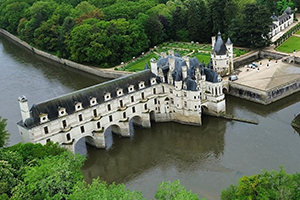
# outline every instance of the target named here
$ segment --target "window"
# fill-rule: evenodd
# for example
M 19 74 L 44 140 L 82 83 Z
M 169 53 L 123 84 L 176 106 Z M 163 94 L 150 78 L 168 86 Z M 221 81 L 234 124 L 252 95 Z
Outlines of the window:
M 99 120 L 96 125 L 98 130 L 99 129 L 101 128 L 101 124 Z
M 153 94 L 156 94 L 156 88 L 153 88 Z
M 134 102 L 134 96 L 131 96 L 131 102 Z
M 108 111 L 112 110 L 111 109 L 111 105 L 109 103 L 107 106 Z
M 70 134 L 71 133 L 67 133 L 66 136 L 67 140 L 69 141 L 71 139 Z
M 123 112 L 123 118 L 126 118 L 126 112 Z
M 79 113 L 78 118 L 80 122 L 83 121 L 82 114 L 80 114 Z
M 120 107 L 123 107 L 123 100 L 120 100 L 119 103 L 120 103 Z
M 194 96 L 194 100 L 195 99 L 198 97 Z
M 173 94 L 173 90 L 171 89 L 170 88 L 170 93 Z
M 112 115 L 109 116 L 109 121 L 112 122 L 113 120 Z
M 145 99 L 144 92 L 142 92 L 141 95 L 142 99 Z
M 157 103 L 157 99 L 155 97 L 154 102 L 155 106 Z
M 97 115 L 97 109 L 94 109 L 93 112 L 94 117 L 97 117 L 98 113 Z
M 188 102 L 184 101 L 184 106 L 187 107 L 187 103 Z
M 84 126 L 82 126 L 80 127 L 81 133 L 83 133 L 85 132 Z
M 44 133 L 47 134 L 49 133 L 48 127 L 46 127 L 48 126 L 44 127 Z
M 164 94 L 164 86 L 162 86 L 162 91 Z
M 184 97 L 187 97 L 187 93 L 185 91 L 184 93 Z
M 175 99 L 171 98 L 171 104 L 174 104 L 174 100 Z
M 46 141 L 46 143 L 49 143 L 51 140 L 48 138 Z
M 66 120 L 63 120 L 62 123 L 63 128 L 66 128 L 67 127 L 67 123 Z
M 132 113 L 135 113 L 135 107 L 132 107 Z
M 144 107 L 145 110 L 147 110 L 147 104 L 145 104 Z

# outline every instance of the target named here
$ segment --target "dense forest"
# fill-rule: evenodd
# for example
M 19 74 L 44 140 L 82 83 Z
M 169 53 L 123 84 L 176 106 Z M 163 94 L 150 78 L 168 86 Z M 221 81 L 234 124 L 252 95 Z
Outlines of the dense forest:
M 210 38 L 219 31 L 225 36 L 229 36 L 235 45 L 254 48 L 262 48 L 270 43 L 268 36 L 269 26 L 272 22 L 270 17 L 273 13 L 281 14 L 287 6 L 294 8 L 300 6 L 300 0 L 244 0 L 140 0 L 89 0 L 85 1 L 77 0 L 0 0 L 0 27 L 16 35 L 33 46 L 61 57 L 69 59 L 80 63 L 91 64 L 102 67 L 112 67 L 123 62 L 127 61 L 154 46 L 166 41 L 193 41 L 201 43 L 210 43 Z

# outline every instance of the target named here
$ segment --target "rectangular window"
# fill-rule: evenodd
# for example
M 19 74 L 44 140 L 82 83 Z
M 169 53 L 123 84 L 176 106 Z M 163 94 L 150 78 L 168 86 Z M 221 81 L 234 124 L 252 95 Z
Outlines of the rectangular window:
M 156 88 L 153 88 L 153 94 L 156 94 Z
M 80 114 L 79 113 L 78 118 L 80 122 L 83 121 L 82 114 Z
M 123 107 L 123 101 L 121 100 L 118 102 L 120 103 L 120 107 Z
M 173 94 L 173 90 L 171 89 L 170 88 L 170 93 Z
M 71 139 L 70 134 L 71 133 L 67 133 L 66 136 L 67 140 L 69 141 Z
M 144 92 L 142 92 L 141 95 L 142 99 L 145 99 Z
M 97 129 L 100 129 L 101 127 L 100 121 L 98 121 L 97 124 Z
M 97 117 L 97 109 L 94 109 L 93 112 L 94 117 Z
M 135 113 L 135 107 L 132 107 L 132 113 Z
M 188 102 L 184 101 L 184 106 L 187 107 L 187 103 Z
M 162 86 L 162 91 L 164 94 L 164 86 Z
M 147 104 L 145 104 L 144 107 L 145 110 L 147 110 Z
M 126 118 L 126 112 L 123 112 L 123 118 Z
M 67 123 L 66 120 L 63 120 L 62 122 L 63 128 L 66 128 L 67 127 Z
M 175 99 L 171 98 L 171 104 L 174 104 L 174 100 Z
M 48 126 L 44 127 L 44 133 L 47 134 L 49 133 L 48 127 L 46 127 Z
M 49 143 L 51 141 L 48 137 L 48 139 L 46 139 L 46 143 Z
M 184 97 L 187 97 L 187 93 L 185 91 L 184 93 Z
M 80 127 L 81 133 L 83 133 L 85 132 L 84 126 L 82 126 Z
M 113 120 L 112 115 L 109 116 L 109 121 L 112 122 Z
M 157 103 L 157 99 L 155 97 L 154 102 L 155 106 Z
M 111 105 L 109 103 L 107 106 L 108 111 L 112 110 L 111 109 Z
M 134 96 L 131 96 L 131 102 L 134 102 Z

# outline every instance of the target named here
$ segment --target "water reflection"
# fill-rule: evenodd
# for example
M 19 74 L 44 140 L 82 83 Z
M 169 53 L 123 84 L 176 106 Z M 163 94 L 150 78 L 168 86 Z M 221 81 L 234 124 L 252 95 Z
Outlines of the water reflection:
M 204 126 L 200 127 L 194 127 L 182 125 L 175 123 L 152 123 L 151 129 L 144 129 L 135 127 L 135 134 L 133 139 L 125 138 L 113 137 L 114 142 L 113 147 L 108 151 L 92 148 L 88 148 L 88 158 L 82 170 L 87 181 L 90 182 L 94 178 L 99 177 L 109 183 L 115 182 L 120 183 L 128 181 L 151 168 L 158 166 L 161 168 L 175 167 L 178 171 L 193 171 L 201 166 L 205 166 L 209 162 L 217 164 L 224 151 L 224 135 L 226 128 L 226 121 L 215 118 L 214 120 L 204 120 Z M 229 170 L 219 166 L 212 170 Z

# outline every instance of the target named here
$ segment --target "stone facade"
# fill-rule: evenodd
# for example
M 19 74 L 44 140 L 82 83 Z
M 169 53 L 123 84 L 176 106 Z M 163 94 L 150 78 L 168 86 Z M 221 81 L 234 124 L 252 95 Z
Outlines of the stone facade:
M 212 37 L 212 43 L 211 62 L 212 68 L 219 74 L 222 76 L 229 75 L 233 70 L 233 45 L 229 37 L 224 45 L 224 43 L 222 39 L 221 34 L 219 31 L 217 38 L 217 40 L 215 36 Z
M 174 121 L 185 124 L 196 125 L 201 125 L 201 110 L 213 114 L 217 114 L 221 112 L 225 112 L 225 97 L 222 91 L 222 82 L 216 72 L 202 66 L 196 58 L 183 58 L 176 56 L 171 50 L 168 56 L 164 53 L 160 60 L 151 62 L 152 72 L 148 69 L 134 74 L 119 78 L 81 90 L 34 105 L 29 110 L 27 97 L 22 96 L 18 99 L 19 101 L 22 118 L 18 125 L 20 135 L 23 142 L 29 142 L 45 144 L 50 141 L 56 142 L 74 152 L 76 144 L 81 138 L 85 138 L 87 142 L 99 148 L 106 148 L 105 138 L 110 130 L 114 133 L 124 137 L 130 137 L 130 123 L 144 127 L 150 128 L 152 120 L 158 122 Z
M 279 16 L 276 16 L 274 13 L 272 17 L 273 23 L 270 27 L 270 31 L 269 34 L 271 38 L 278 34 L 280 32 L 288 27 L 293 23 L 294 19 L 294 14 L 290 7 L 286 7 L 288 8 L 283 12 L 283 14 Z

